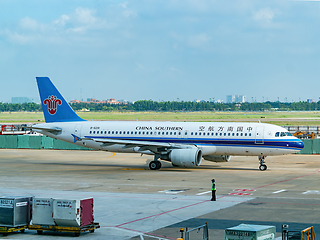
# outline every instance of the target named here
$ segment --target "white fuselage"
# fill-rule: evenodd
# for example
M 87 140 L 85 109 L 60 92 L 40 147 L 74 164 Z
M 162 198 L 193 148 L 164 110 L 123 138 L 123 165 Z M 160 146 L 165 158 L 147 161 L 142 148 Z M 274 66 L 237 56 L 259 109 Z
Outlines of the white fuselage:
M 287 130 L 281 127 L 269 124 L 259 123 L 223 122 L 170 122 L 124 121 L 81 121 L 77 122 L 58 122 L 37 124 L 36 127 L 58 128 L 62 130 L 60 133 L 54 133 L 40 129 L 41 133 L 51 137 L 79 145 L 99 150 L 118 152 L 140 152 L 148 154 L 155 154 L 150 151 L 144 151 L 138 147 L 128 147 L 123 144 L 104 144 L 91 139 L 111 139 L 131 141 L 150 141 L 154 142 L 175 144 L 181 146 L 194 146 L 200 148 L 203 156 L 208 155 L 228 155 L 251 156 L 262 156 L 279 155 L 297 152 L 303 148 L 303 144 L 301 140 L 286 134 Z M 81 141 L 75 141 L 73 134 L 82 139 Z

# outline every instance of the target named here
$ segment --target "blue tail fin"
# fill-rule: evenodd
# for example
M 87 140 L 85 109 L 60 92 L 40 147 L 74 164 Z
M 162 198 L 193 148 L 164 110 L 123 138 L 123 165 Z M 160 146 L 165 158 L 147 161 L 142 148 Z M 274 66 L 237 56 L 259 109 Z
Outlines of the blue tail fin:
M 46 123 L 47 122 L 62 122 L 81 121 L 85 121 L 76 114 L 60 93 L 48 77 L 36 77 L 37 82 L 40 96 L 43 110 Z

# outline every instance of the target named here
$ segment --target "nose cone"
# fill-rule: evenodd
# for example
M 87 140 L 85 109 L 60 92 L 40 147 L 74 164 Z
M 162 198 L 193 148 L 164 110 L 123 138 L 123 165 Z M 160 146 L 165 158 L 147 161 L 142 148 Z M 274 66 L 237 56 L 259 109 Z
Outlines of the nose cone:
M 296 141 L 294 141 L 289 145 L 292 147 L 297 149 L 298 150 L 302 150 L 304 148 L 304 144 L 303 141 L 299 140 L 301 139 L 296 139 Z
M 304 144 L 300 139 L 297 143 L 298 147 L 300 150 L 304 148 Z

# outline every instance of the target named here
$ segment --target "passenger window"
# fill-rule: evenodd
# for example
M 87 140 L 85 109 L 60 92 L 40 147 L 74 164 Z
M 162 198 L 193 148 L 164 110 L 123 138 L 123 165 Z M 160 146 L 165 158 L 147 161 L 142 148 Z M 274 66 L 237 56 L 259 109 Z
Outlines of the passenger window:
M 141 132 L 139 132 L 139 135 L 141 135 Z
M 277 132 L 275 133 L 275 137 L 279 137 L 279 134 L 281 133 Z
M 191 132 L 191 135 L 193 135 L 193 132 Z
M 222 133 L 220 133 L 220 136 L 222 136 Z
M 143 136 L 145 133 L 146 132 L 142 132 Z
M 247 133 L 245 133 L 245 136 L 247 136 Z
M 93 131 L 88 132 L 91 134 L 92 132 Z
M 116 131 L 115 134 L 118 134 L 118 131 Z
M 128 132 L 127 130 L 127 134 L 130 134 L 129 130 Z
M 236 136 L 239 136 L 239 133 L 236 133 Z
M 131 131 L 131 134 L 133 134 L 133 131 Z
M 228 136 L 230 136 L 230 133 L 228 133 Z
M 172 132 L 170 132 L 170 135 L 172 135 Z
M 107 134 L 107 131 L 105 131 L 105 134 Z
M 168 132 L 166 132 L 166 135 L 168 135 Z
M 123 133 L 121 132 L 120 130 L 119 134 Z
M 181 135 L 181 132 L 179 132 L 179 135 Z M 185 132 L 185 135 L 187 135 L 187 132 Z
M 147 136 L 149 133 L 150 132 L 146 132 Z
M 226 136 L 226 133 L 224 133 L 224 136 Z
M 150 132 L 150 135 L 152 135 L 152 132 Z
M 232 137 L 233 136 L 236 134 L 232 133 Z
M 95 131 L 93 131 L 93 134 L 95 134 Z
M 166 132 L 162 132 L 162 135 L 166 134 L 164 133 Z
M 216 136 L 218 136 L 218 133 L 216 133 Z
M 197 135 L 197 132 L 195 132 L 195 135 Z
M 249 133 L 249 136 L 251 136 L 251 133 Z
M 137 135 L 137 132 L 135 132 L 135 135 Z
M 239 134 L 242 136 L 243 136 L 243 133 Z
M 201 132 L 199 132 L 199 135 L 201 135 Z
M 110 131 L 108 131 L 108 134 L 110 134 Z
M 176 132 L 174 132 L 174 135 L 176 135 Z

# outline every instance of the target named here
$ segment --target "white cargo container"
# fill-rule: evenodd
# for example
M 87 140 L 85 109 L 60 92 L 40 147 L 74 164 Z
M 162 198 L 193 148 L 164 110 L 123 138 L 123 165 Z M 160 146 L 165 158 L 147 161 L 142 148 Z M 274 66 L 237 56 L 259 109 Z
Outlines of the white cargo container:
M 276 227 L 274 226 L 257 225 L 245 224 L 241 224 L 239 225 L 231 228 L 227 228 L 225 231 L 225 240 L 270 240 L 275 238 L 276 234 Z
M 34 198 L 33 201 L 33 209 L 32 224 L 35 225 L 51 225 L 49 226 L 55 225 L 55 223 L 53 219 L 53 199 L 51 198 Z
M 13 197 L 9 196 L 11 197 L 1 197 L 0 200 L 0 226 L 13 227 L 15 227 L 27 225 L 30 223 L 31 215 L 31 207 L 32 197 Z
M 88 225 L 93 224 L 94 219 L 93 214 L 93 198 L 86 199 L 76 199 L 72 200 L 68 199 L 53 199 L 53 219 L 57 226 L 75 227 L 80 227 Z

